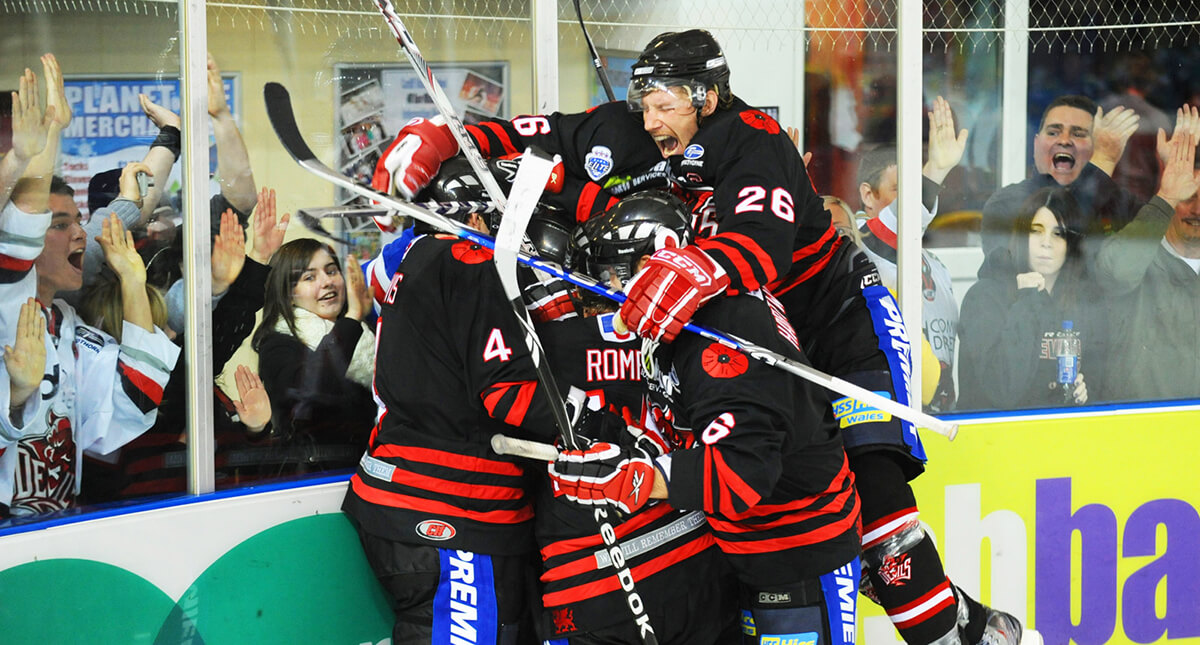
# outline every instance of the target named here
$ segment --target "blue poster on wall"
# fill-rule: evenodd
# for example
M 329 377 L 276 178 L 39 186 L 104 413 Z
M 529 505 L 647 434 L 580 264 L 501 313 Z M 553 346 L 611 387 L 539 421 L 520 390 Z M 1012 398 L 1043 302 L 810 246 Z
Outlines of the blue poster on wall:
M 88 182 L 93 175 L 143 159 L 159 130 L 142 110 L 138 94 L 145 94 L 152 101 L 178 114 L 181 106 L 179 79 L 114 77 L 64 79 L 65 94 L 72 107 L 72 120 L 62 137 L 60 174 L 75 190 L 76 201 L 86 214 Z M 235 119 L 240 121 L 238 86 L 236 77 L 230 75 L 223 77 L 226 101 Z M 178 163 L 168 183 L 167 194 L 173 194 L 181 188 Z M 216 172 L 216 158 L 210 133 L 210 174 Z

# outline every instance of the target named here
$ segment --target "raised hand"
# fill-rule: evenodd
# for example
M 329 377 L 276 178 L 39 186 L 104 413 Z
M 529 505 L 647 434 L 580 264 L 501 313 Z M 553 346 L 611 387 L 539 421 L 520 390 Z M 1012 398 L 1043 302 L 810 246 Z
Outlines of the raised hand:
M 215 60 L 210 53 L 207 58 L 208 105 L 208 113 L 213 117 L 230 115 L 230 109 L 226 101 L 224 87 L 220 72 Z
M 803 152 L 800 148 L 800 137 L 801 131 L 797 128 L 788 126 L 785 131 L 792 142 L 802 154 L 802 160 L 806 169 L 807 169 L 812 157 L 813 152 Z
M 1092 163 L 1110 175 L 1123 154 L 1126 145 L 1129 139 L 1136 131 L 1140 117 L 1132 110 L 1118 106 L 1106 113 L 1102 108 L 1098 108 L 1093 123 L 1093 135 L 1094 149 Z
M 253 245 L 248 254 L 250 258 L 261 264 L 268 264 L 274 252 L 282 245 L 290 219 L 290 213 L 285 213 L 277 219 L 276 214 L 276 192 L 264 186 L 259 192 L 252 222 L 253 238 Z
M 4 361 L 9 375 L 10 399 L 10 406 L 14 408 L 21 405 L 38 390 L 44 374 L 46 355 L 44 339 L 45 329 L 45 319 L 40 306 L 34 298 L 29 298 L 21 306 L 17 322 L 16 338 L 13 346 L 4 346 Z
M 106 261 L 119 278 L 123 287 L 140 285 L 144 288 L 146 280 L 146 271 L 144 263 L 134 244 L 132 233 L 126 230 L 120 218 L 113 212 L 104 220 L 101 234 L 96 238 L 104 252 Z
M 130 162 L 122 170 L 119 180 L 119 197 L 134 202 L 140 208 L 143 202 L 145 195 L 141 194 L 141 189 L 136 177 L 140 173 L 145 173 L 152 176 L 152 170 L 145 164 L 141 162 Z
M 160 129 L 165 126 L 171 126 L 179 128 L 181 124 L 181 117 L 169 109 L 154 102 L 145 94 L 138 95 L 140 105 L 146 116 Z
M 345 269 L 345 276 L 347 307 L 347 317 L 352 319 L 361 321 L 366 314 L 372 310 L 373 300 L 371 293 L 366 284 L 363 272 L 355 255 L 351 253 L 347 255 Z
M 218 235 L 214 239 L 211 258 L 212 276 L 212 294 L 217 295 L 224 293 L 237 278 L 243 268 L 246 256 L 244 231 L 232 209 L 227 209 L 221 216 Z
M 1196 138 L 1190 133 L 1177 133 L 1169 143 L 1169 158 L 1161 176 L 1159 190 L 1156 194 L 1173 208 L 1180 202 L 1190 199 L 1200 188 L 1200 173 L 1194 169 L 1194 164 L 1196 149 Z
M 234 377 L 239 399 L 233 402 L 236 411 L 241 421 L 251 433 L 260 432 L 271 419 L 271 406 L 269 397 L 259 376 L 245 365 L 239 365 L 235 371 Z
M 939 95 L 935 100 L 933 110 L 928 113 L 929 127 L 928 159 L 923 169 L 923 174 L 936 183 L 941 184 L 950 171 L 959 164 L 964 153 L 968 135 L 968 129 L 962 129 L 955 133 L 952 111 L 948 102 Z
M 51 123 L 60 131 L 68 126 L 72 117 L 72 112 L 69 101 L 66 99 L 64 85 L 60 67 L 54 55 L 48 53 L 41 57 L 47 88 L 47 113 L 53 108 Z
M 26 163 L 45 148 L 50 126 L 54 119 L 56 107 L 52 105 L 43 112 L 40 103 L 37 78 L 30 69 L 26 68 L 20 78 L 18 92 L 12 93 L 12 153 Z
M 1200 111 L 1195 107 L 1186 104 L 1177 109 L 1177 116 L 1172 138 L 1186 134 L 1191 134 L 1196 142 L 1200 144 Z M 1171 155 L 1170 142 L 1161 127 L 1158 131 L 1156 150 L 1158 157 L 1162 166 L 1166 166 Z

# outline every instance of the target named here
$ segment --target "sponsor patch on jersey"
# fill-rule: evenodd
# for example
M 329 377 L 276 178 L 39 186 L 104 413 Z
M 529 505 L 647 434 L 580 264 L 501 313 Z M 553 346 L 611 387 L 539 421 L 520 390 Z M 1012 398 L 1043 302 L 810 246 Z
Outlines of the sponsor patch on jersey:
M 104 338 L 100 333 L 95 330 L 79 324 L 76 328 L 75 341 L 77 345 L 90 350 L 94 353 L 99 353 L 105 342 Z
M 773 635 L 763 634 L 759 641 L 761 645 L 817 645 L 819 635 L 815 632 L 805 632 L 803 633 Z
M 440 520 L 426 520 L 419 523 L 416 528 L 416 532 L 422 537 L 428 539 L 438 541 L 443 541 L 451 539 L 456 535 L 456 529 L 450 524 Z
M 892 420 L 892 415 L 888 413 L 849 397 L 844 397 L 834 401 L 832 405 L 835 417 L 838 421 L 840 429 L 863 423 L 878 422 L 886 422 Z M 874 391 L 877 395 L 890 399 L 890 393 L 885 391 Z
M 594 181 L 598 181 L 607 175 L 613 169 L 613 160 L 611 151 L 607 146 L 595 145 L 585 157 L 585 169 L 589 177 Z
M 757 632 L 753 614 L 747 610 L 742 610 L 741 626 L 743 634 L 750 636 L 756 636 Z

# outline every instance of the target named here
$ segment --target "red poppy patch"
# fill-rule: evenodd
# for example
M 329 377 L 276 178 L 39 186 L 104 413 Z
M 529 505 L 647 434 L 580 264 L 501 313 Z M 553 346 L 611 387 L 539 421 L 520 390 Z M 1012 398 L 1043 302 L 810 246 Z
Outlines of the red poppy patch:
M 777 121 L 768 115 L 758 110 L 745 110 L 740 113 L 740 118 L 747 124 L 755 128 L 767 131 L 770 134 L 778 134 L 780 131 L 780 127 Z
M 701 363 L 706 373 L 714 378 L 723 379 L 733 378 L 745 373 L 748 367 L 748 359 L 744 354 L 718 343 L 714 342 L 702 352 Z
M 451 249 L 452 254 L 455 259 L 466 264 L 478 264 L 492 260 L 493 256 L 493 252 L 485 247 L 470 241 L 464 240 L 453 245 Z

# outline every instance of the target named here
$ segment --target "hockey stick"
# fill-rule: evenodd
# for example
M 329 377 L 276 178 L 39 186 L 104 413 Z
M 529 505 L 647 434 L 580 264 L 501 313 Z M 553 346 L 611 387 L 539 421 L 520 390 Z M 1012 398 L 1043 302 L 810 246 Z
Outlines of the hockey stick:
M 494 239 L 456 221 L 358 184 L 352 179 L 333 170 L 316 158 L 298 130 L 288 91 L 279 83 L 267 83 L 263 89 L 269 119 L 284 147 L 303 168 L 338 186 L 381 203 L 390 209 L 491 249 L 495 248 Z M 707 329 L 688 323 L 685 329 L 845 396 L 850 397 L 895 416 L 953 439 L 957 431 L 957 425 L 943 421 L 914 408 L 910 408 L 845 380 L 832 376 L 738 337 Z M 566 271 L 556 264 L 522 253 L 518 253 L 518 261 L 619 303 L 625 301 L 625 294 L 607 287 L 584 275 Z
M 539 387 L 547 396 L 562 439 L 570 450 L 582 449 L 575 434 L 555 378 L 544 358 L 545 354 L 524 302 L 517 275 L 517 260 L 528 223 L 533 214 L 540 196 L 558 159 L 551 159 L 532 147 L 524 155 L 514 180 L 508 206 L 503 215 L 494 245 L 494 265 L 514 313 L 523 329 L 526 343 L 535 365 Z M 657 645 L 658 641 L 646 611 L 645 605 L 635 588 L 635 582 L 604 505 L 593 508 L 593 516 L 602 539 L 611 556 L 616 575 L 643 643 L 647 645 Z M 572 386 L 570 396 L 577 410 L 582 410 L 586 402 L 586 393 Z
M 582 16 L 580 4 L 580 0 L 574 0 L 573 2 L 576 15 L 582 32 L 592 58 L 593 65 L 609 102 L 616 100 L 615 95 L 608 78 L 601 58 L 594 45 Z
M 441 116 L 445 119 L 463 154 L 474 170 L 490 198 L 502 212 L 505 208 L 506 202 L 505 194 L 488 169 L 487 165 L 441 87 L 434 77 L 433 72 L 426 61 L 396 12 L 390 0 L 375 0 L 376 4 L 404 52 L 417 73 Z
M 382 217 L 392 214 L 393 210 L 377 206 L 363 205 L 344 205 L 346 206 L 315 207 L 299 209 L 312 217 L 319 219 L 331 218 Z M 415 204 L 432 212 L 448 216 L 476 213 L 484 214 L 498 212 L 496 206 L 492 202 L 473 201 L 451 202 L 431 202 L 416 202 Z
M 494 434 L 490 441 L 493 451 L 499 454 L 523 457 L 540 461 L 554 461 L 558 456 L 559 452 L 554 445 L 516 438 L 501 434 Z

